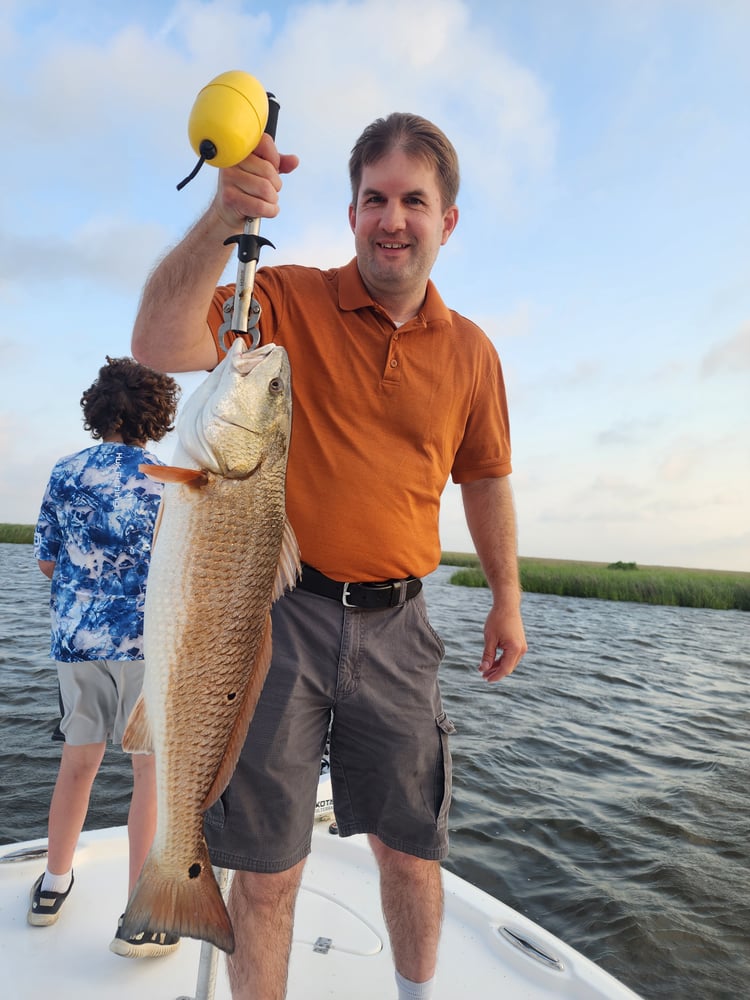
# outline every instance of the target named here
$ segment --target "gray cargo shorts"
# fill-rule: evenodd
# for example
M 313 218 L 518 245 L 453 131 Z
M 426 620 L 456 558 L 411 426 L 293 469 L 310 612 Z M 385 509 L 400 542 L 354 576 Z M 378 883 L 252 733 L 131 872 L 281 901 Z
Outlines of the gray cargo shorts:
M 451 794 L 451 763 L 447 738 L 455 729 L 443 710 L 438 683 L 438 669 L 444 654 L 443 643 L 428 621 L 423 594 L 397 607 L 380 610 L 349 609 L 329 598 L 298 589 L 283 596 L 272 608 L 274 658 L 239 761 L 227 790 L 205 815 L 205 833 L 213 863 L 219 867 L 271 873 L 294 867 L 310 850 L 320 764 L 330 727 L 331 776 L 335 814 L 340 836 L 373 833 L 391 848 L 428 860 L 443 860 L 448 854 L 447 825 Z
M 67 662 L 57 661 L 57 667 L 62 718 L 59 727 L 65 737 L 65 742 L 73 746 L 107 742 L 110 738 L 114 744 L 121 744 L 125 727 L 142 687 L 145 667 L 144 660 L 94 660 L 90 661 Z

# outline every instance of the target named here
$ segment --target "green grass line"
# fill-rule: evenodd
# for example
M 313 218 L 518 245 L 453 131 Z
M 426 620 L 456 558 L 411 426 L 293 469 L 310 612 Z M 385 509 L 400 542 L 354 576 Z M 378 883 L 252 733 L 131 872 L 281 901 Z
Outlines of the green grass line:
M 34 530 L 34 526 L 30 525 L 0 523 L 0 543 L 33 543 Z
M 750 573 L 651 566 L 640 566 L 633 562 L 595 563 L 520 557 L 519 562 L 521 584 L 524 591 L 552 595 L 722 610 L 750 611 Z M 451 584 L 470 587 L 488 587 L 487 582 L 476 555 L 472 553 L 443 552 L 441 564 L 458 567 L 450 579 Z M 0 543 L 33 543 L 34 527 L 30 525 L 0 524 Z
M 633 562 L 616 562 L 611 564 L 530 558 L 521 557 L 519 561 L 521 585 L 526 592 L 572 597 L 634 602 L 671 606 L 750 611 L 750 573 L 651 566 L 640 566 Z M 461 567 L 451 577 L 451 583 L 462 586 L 487 587 L 487 582 L 475 554 L 445 552 L 440 560 L 443 564 Z

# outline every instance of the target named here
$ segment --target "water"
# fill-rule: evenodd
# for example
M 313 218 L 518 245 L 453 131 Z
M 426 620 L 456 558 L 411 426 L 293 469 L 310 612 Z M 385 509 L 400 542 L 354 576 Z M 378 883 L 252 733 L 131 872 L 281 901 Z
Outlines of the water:
M 453 741 L 455 779 L 450 868 L 552 931 L 648 999 L 737 1000 L 750 995 L 750 665 L 747 646 L 748 616 L 738 613 L 524 595 L 524 614 L 530 651 L 516 674 L 497 685 L 486 685 L 475 672 L 489 592 L 449 586 L 450 568 L 442 567 L 425 582 L 431 617 L 448 647 L 443 672 L 444 701 L 459 730 Z M 0 764 L 0 843 L 43 836 L 60 747 L 49 738 L 57 716 L 56 680 L 48 652 L 48 584 L 37 569 L 29 545 L 0 545 Z M 117 750 L 109 749 L 95 786 L 87 827 L 124 824 L 129 796 L 129 764 Z

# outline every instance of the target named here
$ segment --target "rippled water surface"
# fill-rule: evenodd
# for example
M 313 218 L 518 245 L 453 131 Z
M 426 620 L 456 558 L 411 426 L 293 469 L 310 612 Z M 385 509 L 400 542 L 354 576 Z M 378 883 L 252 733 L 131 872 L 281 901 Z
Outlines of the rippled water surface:
M 525 594 L 524 614 L 530 650 L 516 674 L 497 685 L 485 685 L 476 672 L 489 592 L 450 586 L 451 568 L 441 566 L 425 583 L 431 617 L 448 648 L 442 676 L 444 700 L 458 731 L 452 742 L 455 777 L 450 868 L 557 934 L 648 999 L 740 1000 L 750 995 L 750 692 L 749 615 Z M 38 571 L 30 546 L 0 544 L 0 765 L 0 843 L 43 836 L 60 748 L 49 739 L 58 715 L 55 671 L 48 657 L 48 584 Z M 94 789 L 87 827 L 124 824 L 130 791 L 129 764 L 117 750 L 109 750 Z

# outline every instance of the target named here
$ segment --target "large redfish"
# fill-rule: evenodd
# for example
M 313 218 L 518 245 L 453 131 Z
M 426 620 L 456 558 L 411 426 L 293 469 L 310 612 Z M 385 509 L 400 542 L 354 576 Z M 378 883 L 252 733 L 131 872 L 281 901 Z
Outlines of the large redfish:
M 213 873 L 203 833 L 203 814 L 224 790 L 234 770 L 267 673 L 271 654 L 270 606 L 299 575 L 299 550 L 285 511 L 285 478 L 291 423 L 290 367 L 285 350 L 272 344 L 249 352 L 238 338 L 224 359 L 188 400 L 177 422 L 179 442 L 173 467 L 144 467 L 144 471 L 166 482 L 148 579 L 144 627 L 145 678 L 142 694 L 129 720 L 122 746 L 129 751 L 155 752 L 157 775 L 157 828 L 154 841 L 124 915 L 123 932 L 126 937 L 148 929 L 208 940 L 229 953 L 235 948 L 231 922 Z

